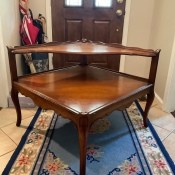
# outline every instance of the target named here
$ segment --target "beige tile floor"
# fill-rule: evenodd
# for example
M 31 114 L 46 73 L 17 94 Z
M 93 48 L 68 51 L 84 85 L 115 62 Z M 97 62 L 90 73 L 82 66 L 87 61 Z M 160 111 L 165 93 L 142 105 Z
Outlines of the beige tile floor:
M 20 127 L 15 127 L 16 115 L 15 110 L 12 108 L 6 108 L 8 109 L 4 109 L 0 110 L 0 175 L 9 160 L 15 149 L 27 127 L 33 117 L 34 114 L 36 110 L 35 108 L 29 109 L 22 109 L 22 114 L 23 118 L 22 123 Z M 149 118 L 155 129 L 170 155 L 173 160 L 174 162 L 175 160 L 175 151 L 174 147 L 175 143 L 175 119 L 172 115 L 161 110 L 161 109 L 157 102 L 154 102 L 151 109 L 149 113 Z M 142 101 L 142 108 L 145 105 Z

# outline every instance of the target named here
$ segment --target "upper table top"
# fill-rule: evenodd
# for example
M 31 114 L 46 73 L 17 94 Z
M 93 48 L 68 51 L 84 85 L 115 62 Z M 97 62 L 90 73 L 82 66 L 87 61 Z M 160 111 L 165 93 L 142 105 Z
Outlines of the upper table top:
M 82 41 L 68 42 L 64 42 L 60 43 L 56 42 L 48 43 L 39 45 L 23 46 L 17 46 L 10 49 L 12 49 L 12 53 L 17 54 L 30 53 L 37 52 L 46 53 L 44 52 L 51 53 L 69 54 L 90 55 L 97 55 L 101 54 L 112 55 L 118 54 L 129 55 L 138 55 L 142 56 L 151 57 L 156 56 L 157 53 L 158 52 L 150 49 L 145 49 L 134 47 L 129 47 L 123 46 L 119 44 L 114 43 L 112 44 L 107 44 L 100 42 L 94 42 L 86 40 L 80 40 Z

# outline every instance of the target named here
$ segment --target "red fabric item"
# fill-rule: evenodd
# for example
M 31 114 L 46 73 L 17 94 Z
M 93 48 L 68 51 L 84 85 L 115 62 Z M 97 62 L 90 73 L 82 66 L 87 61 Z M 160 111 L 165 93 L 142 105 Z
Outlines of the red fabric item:
M 28 18 L 26 14 L 23 18 L 23 19 L 22 23 L 20 27 L 20 31 L 21 37 L 23 41 L 26 45 L 29 45 L 36 44 L 36 41 L 39 30 L 37 27 L 33 25 L 33 22 L 31 18 L 29 16 Z

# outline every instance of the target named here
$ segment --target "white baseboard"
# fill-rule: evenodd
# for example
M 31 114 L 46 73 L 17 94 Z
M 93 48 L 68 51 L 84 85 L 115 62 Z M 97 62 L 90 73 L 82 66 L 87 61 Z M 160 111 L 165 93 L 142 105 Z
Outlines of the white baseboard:
M 163 101 L 160 96 L 156 93 L 155 94 L 155 100 L 162 109 L 163 107 Z
M 19 95 L 19 100 L 21 108 L 34 108 L 36 106 L 32 100 L 28 97 L 22 96 L 24 95 Z M 8 107 L 14 107 L 13 101 L 12 101 L 11 97 L 8 97 Z

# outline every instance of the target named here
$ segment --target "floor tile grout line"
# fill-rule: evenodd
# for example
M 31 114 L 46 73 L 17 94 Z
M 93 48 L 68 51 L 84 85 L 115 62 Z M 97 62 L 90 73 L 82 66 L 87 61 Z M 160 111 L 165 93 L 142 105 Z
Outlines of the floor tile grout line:
M 171 131 L 173 132 L 169 133 L 172 134 L 173 133 L 174 135 L 175 133 L 174 133 L 175 129 Z
M 167 131 L 171 133 L 171 132 L 175 131 L 175 129 L 171 130 L 171 131 L 156 124 L 154 124 L 151 122 L 152 125 L 158 127 Z
M 154 127 L 155 130 L 161 141 L 163 143 L 164 140 L 169 136 L 170 136 L 170 134 L 174 131 L 170 131 L 161 127 L 154 124 L 153 125 L 152 123 L 153 127 L 155 126 L 165 130 L 169 132 L 167 136 L 165 136 L 162 140 L 161 138 L 155 128 Z
M 162 138 L 162 144 L 172 133 L 173 132 L 169 133 L 163 140 Z
M 0 158 L 10 153 L 15 151 L 15 149 L 12 150 L 7 152 L 1 155 L 0 154 Z
M 16 126 L 16 121 L 11 123 L 9 123 L 10 124 L 4 125 L 4 126 L 0 127 L 0 129 L 2 129 L 10 125 L 15 124 L 16 127 L 18 127 L 18 126 Z M 24 119 L 22 119 L 22 121 L 31 117 L 34 117 L 34 114 L 32 116 L 25 117 Z M 20 127 L 20 126 L 19 127 Z
M 2 129 L 10 125 L 15 124 L 16 127 L 16 122 L 11 122 L 13 123 L 10 123 L 6 125 L 1 126 L 0 129 Z
M 16 147 L 17 145 L 13 140 L 13 139 L 10 138 L 9 135 L 7 135 L 0 127 L 0 129 L 10 140 L 14 143 L 15 143 Z
M 166 139 L 172 134 L 175 134 L 174 132 L 175 130 L 171 131 L 168 135 L 169 136 L 165 136 L 167 137 L 163 139 L 162 142 Z

